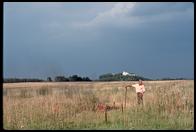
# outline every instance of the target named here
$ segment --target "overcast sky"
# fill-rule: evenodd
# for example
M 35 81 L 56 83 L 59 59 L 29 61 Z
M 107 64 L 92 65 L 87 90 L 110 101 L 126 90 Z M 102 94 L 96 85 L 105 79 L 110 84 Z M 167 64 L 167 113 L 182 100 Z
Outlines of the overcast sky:
M 123 71 L 132 72 L 142 76 L 151 78 L 174 77 L 179 77 L 194 78 L 194 7 L 193 3 L 148 3 L 141 3 L 124 2 L 120 3 L 110 2 L 111 3 L 103 2 L 87 3 L 89 2 L 73 3 L 68 2 L 66 3 L 24 3 L 20 2 L 16 3 L 4 3 L 3 48 L 3 67 L 4 77 L 32 77 L 45 78 L 49 76 L 53 77 L 57 75 L 69 76 L 75 74 L 82 76 L 88 76 L 94 79 L 105 73 L 118 73 Z

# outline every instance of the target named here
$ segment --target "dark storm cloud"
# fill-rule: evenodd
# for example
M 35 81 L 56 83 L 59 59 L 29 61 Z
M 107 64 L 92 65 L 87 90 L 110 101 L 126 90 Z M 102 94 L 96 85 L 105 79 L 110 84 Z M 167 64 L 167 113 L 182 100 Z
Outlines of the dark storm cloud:
M 6 3 L 4 6 L 4 77 L 43 77 L 59 75 L 68 75 L 77 74 L 86 76 L 99 75 L 106 72 L 121 72 L 125 70 L 149 77 L 153 78 L 166 77 L 193 77 L 194 66 L 193 55 L 194 16 L 192 3 L 110 3 L 95 4 L 89 3 L 72 3 L 48 4 L 44 5 L 27 3 Z M 99 7 L 97 11 L 95 7 Z

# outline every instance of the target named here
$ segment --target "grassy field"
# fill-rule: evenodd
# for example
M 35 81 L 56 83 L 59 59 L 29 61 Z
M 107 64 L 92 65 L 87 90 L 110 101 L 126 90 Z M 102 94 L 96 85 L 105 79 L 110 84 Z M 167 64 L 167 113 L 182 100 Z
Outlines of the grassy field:
M 3 128 L 6 129 L 77 129 L 193 129 L 194 123 L 194 80 L 179 80 L 174 81 L 144 81 L 146 92 L 144 95 L 144 106 L 138 106 L 135 89 L 128 88 L 126 109 L 121 107 L 124 106 L 125 94 L 125 90 L 124 86 L 128 84 L 132 84 L 137 82 L 71 82 L 53 83 L 55 82 L 47 83 L 17 83 L 3 84 Z M 114 103 L 117 109 L 111 110 L 107 112 L 107 122 L 105 121 L 106 113 L 97 110 L 97 104 L 102 103 L 113 107 Z

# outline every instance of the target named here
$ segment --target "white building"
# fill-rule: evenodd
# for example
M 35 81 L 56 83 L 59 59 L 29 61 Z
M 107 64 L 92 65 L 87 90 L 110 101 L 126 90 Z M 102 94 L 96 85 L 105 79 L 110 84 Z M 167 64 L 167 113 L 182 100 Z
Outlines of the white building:
M 122 73 L 123 76 L 128 76 L 126 75 L 133 76 L 137 76 L 133 73 L 129 73 L 124 71 Z
M 129 73 L 124 71 L 123 70 L 122 75 L 125 76 L 129 75 Z

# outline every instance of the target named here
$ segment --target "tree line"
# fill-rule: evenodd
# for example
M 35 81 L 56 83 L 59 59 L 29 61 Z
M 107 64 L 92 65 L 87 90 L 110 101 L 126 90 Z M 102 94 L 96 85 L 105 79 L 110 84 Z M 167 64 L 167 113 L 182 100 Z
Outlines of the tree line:
M 140 79 L 145 81 L 149 80 L 153 80 L 151 79 L 140 76 L 135 76 L 137 75 L 133 76 L 128 75 L 126 76 L 122 75 L 122 73 L 113 74 L 111 73 L 106 73 L 108 74 L 104 74 L 100 76 L 99 75 L 99 80 L 102 81 L 138 81 Z
M 69 77 L 61 76 L 56 76 L 53 80 L 51 77 L 47 77 L 47 78 L 46 80 L 42 79 L 32 78 L 7 78 L 3 79 L 4 84 L 5 83 L 9 83 L 24 82 L 66 82 L 81 81 L 93 81 L 88 77 L 81 77 L 77 75 L 74 75 Z
M 54 80 L 56 82 L 67 82 L 72 81 L 70 82 L 75 81 L 93 81 L 88 77 L 81 77 L 77 75 L 75 75 L 68 77 L 60 76 L 56 76 Z M 52 81 L 51 78 L 46 79 L 49 81 Z
M 140 79 L 144 81 L 154 81 L 158 80 L 156 81 L 160 80 L 159 81 L 163 80 L 161 81 L 170 80 L 192 80 L 190 79 L 180 77 L 176 78 L 164 77 L 166 78 L 155 79 L 147 78 L 142 76 L 134 75 L 135 76 L 131 75 L 127 75 L 125 76 L 121 73 L 114 74 L 110 73 L 106 73 L 108 74 L 104 74 L 100 76 L 99 77 L 99 81 L 138 81 Z
M 58 76 L 54 77 L 54 79 L 50 78 L 52 77 L 47 77 L 46 80 L 42 79 L 32 78 L 28 79 L 30 78 L 7 78 L 3 79 L 4 84 L 5 83 L 9 83 L 24 82 L 68 82 L 85 81 L 138 81 L 140 79 L 145 81 L 156 80 L 188 80 L 184 78 L 169 78 L 155 79 L 151 79 L 140 76 L 131 76 L 129 75 L 125 76 L 121 74 L 123 73 L 111 74 L 113 73 L 108 73 L 106 74 L 100 75 L 98 80 L 92 80 L 88 77 L 81 77 L 77 75 L 73 75 L 68 77 L 62 76 Z
M 10 83 L 23 82 L 44 82 L 44 80 L 40 79 L 32 78 L 28 79 L 30 78 L 6 78 L 2 81 L 5 83 Z

